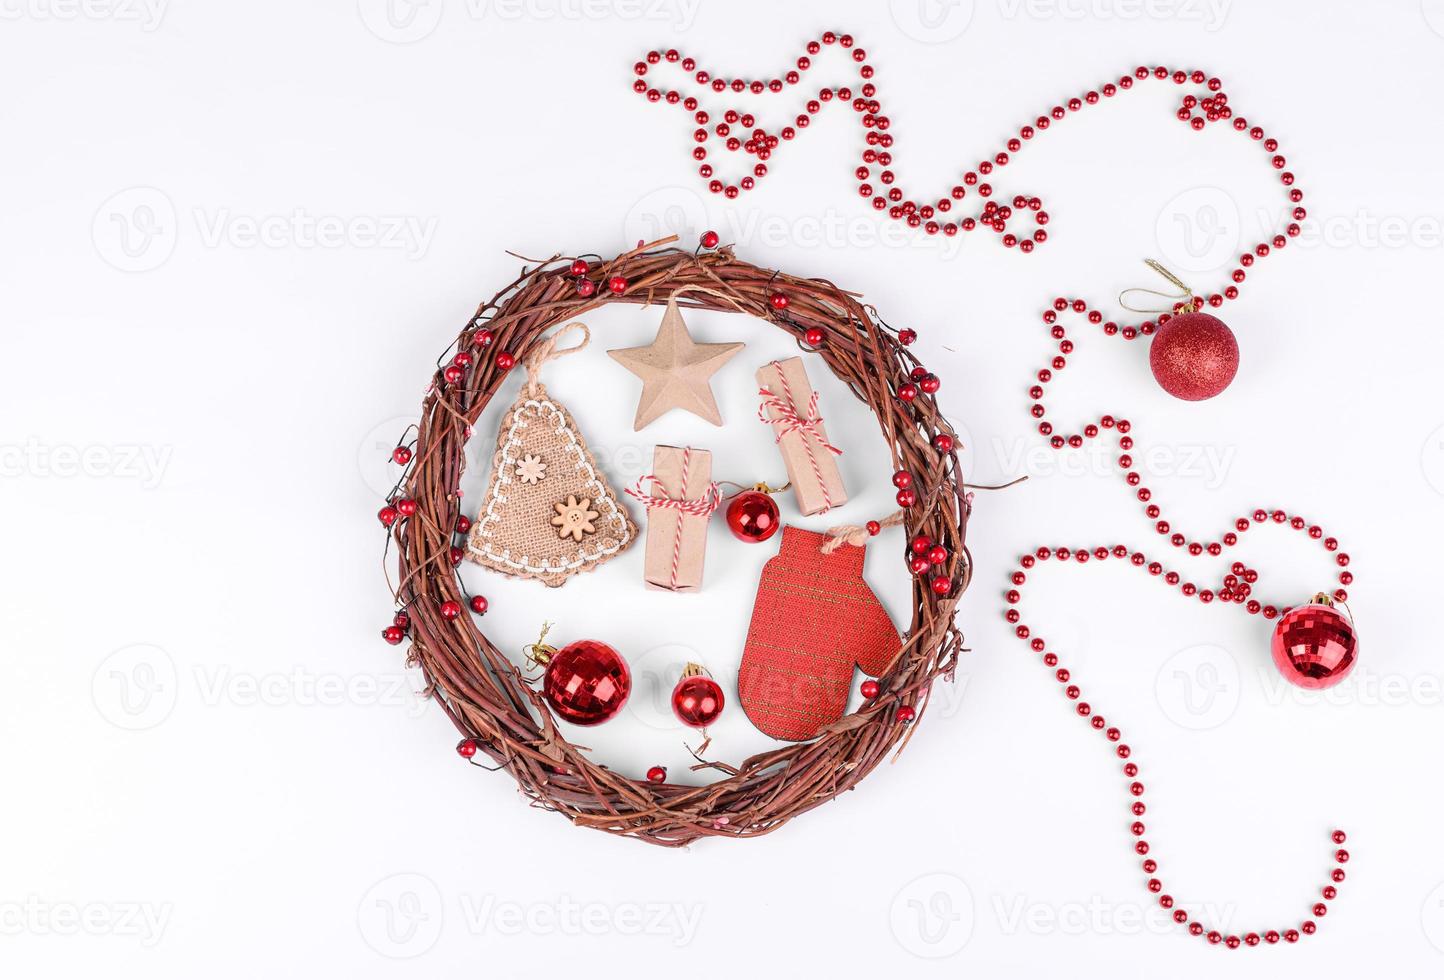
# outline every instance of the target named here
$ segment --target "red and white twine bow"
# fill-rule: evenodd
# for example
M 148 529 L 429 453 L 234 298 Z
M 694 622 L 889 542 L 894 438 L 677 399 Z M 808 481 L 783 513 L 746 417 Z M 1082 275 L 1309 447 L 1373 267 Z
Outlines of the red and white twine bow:
M 760 387 L 758 393 L 763 400 L 757 413 L 760 420 L 773 426 L 776 433 L 775 442 L 780 443 L 785 435 L 795 432 L 802 432 L 802 442 L 815 478 L 823 494 L 825 509 L 831 509 L 833 503 L 815 453 L 813 443 L 836 455 L 842 455 L 842 450 L 828 442 L 821 430 L 823 419 L 817 412 L 819 395 L 815 390 L 809 399 L 805 415 L 799 415 L 787 377 L 778 364 L 774 362 L 782 388 L 780 397 L 765 386 Z
M 675 590 L 679 571 L 682 530 L 681 516 L 694 516 L 707 520 L 721 506 L 721 492 L 717 481 L 709 482 L 701 496 L 694 499 L 687 499 L 691 447 L 684 450 L 682 462 L 682 480 L 678 497 L 673 497 L 663 481 L 654 474 L 648 474 L 639 478 L 634 486 L 625 489 L 625 493 L 637 500 L 649 511 L 655 508 L 674 510 L 678 512 L 679 518 L 674 534 L 669 587 Z M 651 483 L 654 492 L 648 493 L 643 488 L 643 484 Z

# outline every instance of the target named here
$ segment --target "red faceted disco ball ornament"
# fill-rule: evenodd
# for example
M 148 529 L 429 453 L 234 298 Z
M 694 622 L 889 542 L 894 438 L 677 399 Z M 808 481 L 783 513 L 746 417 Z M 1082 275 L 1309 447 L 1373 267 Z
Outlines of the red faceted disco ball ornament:
M 614 717 L 626 703 L 631 689 L 631 676 L 627 663 L 614 648 L 597 640 L 580 640 L 546 655 L 543 695 L 560 718 L 577 725 L 588 726 L 600 724 Z
M 739 494 L 730 501 L 726 510 L 727 524 L 734 536 L 745 542 L 760 542 L 768 539 L 775 534 L 780 525 L 780 512 L 777 504 L 769 494 L 758 490 L 749 490 Z
M 1150 349 L 1149 360 L 1154 377 L 1165 391 L 1181 400 L 1198 401 L 1214 397 L 1223 391 L 1235 377 L 1239 363 L 1239 348 L 1233 332 L 1221 320 L 1207 313 L 1187 313 L 1171 317 L 1157 329 Z
M 720 685 L 710 677 L 706 676 L 694 665 L 689 665 L 684 675 L 673 690 L 671 700 L 673 712 L 678 719 L 690 727 L 703 728 L 714 723 L 722 712 L 725 702 L 724 694 Z
M 1320 594 L 1308 603 L 1291 609 L 1281 617 L 1275 628 L 1271 645 L 1274 663 L 1286 679 L 1303 688 L 1314 690 L 1327 688 L 1339 683 L 1353 670 L 1358 658 L 1358 639 L 1352 622 L 1335 607 L 1326 595 Z

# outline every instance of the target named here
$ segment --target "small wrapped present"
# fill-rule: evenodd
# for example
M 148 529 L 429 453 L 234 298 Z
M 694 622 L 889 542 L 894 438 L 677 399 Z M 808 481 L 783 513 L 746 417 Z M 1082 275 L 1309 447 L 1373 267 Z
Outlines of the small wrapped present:
M 644 579 L 649 588 L 677 592 L 697 592 L 702 586 L 708 522 L 720 503 L 720 491 L 712 476 L 711 452 L 704 449 L 659 445 L 654 448 L 652 472 L 626 491 L 645 506 L 648 516 L 644 562 Z
M 820 514 L 846 503 L 847 496 L 835 458 L 842 451 L 830 443 L 817 410 L 818 395 L 812 388 L 801 357 L 792 357 L 767 363 L 757 371 L 761 404 L 758 417 L 772 426 L 799 509 L 803 515 Z

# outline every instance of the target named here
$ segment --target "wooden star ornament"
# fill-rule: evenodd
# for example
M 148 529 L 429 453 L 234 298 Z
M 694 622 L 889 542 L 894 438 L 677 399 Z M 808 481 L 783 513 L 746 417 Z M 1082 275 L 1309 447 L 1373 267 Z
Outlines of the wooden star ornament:
M 742 343 L 699 344 L 693 340 L 680 313 L 675 298 L 670 298 L 655 341 L 649 346 L 608 350 L 608 355 L 642 380 L 643 388 L 634 423 L 634 430 L 639 431 L 672 409 L 684 409 L 715 425 L 722 425 L 721 415 L 710 387 L 710 377 L 746 345 Z

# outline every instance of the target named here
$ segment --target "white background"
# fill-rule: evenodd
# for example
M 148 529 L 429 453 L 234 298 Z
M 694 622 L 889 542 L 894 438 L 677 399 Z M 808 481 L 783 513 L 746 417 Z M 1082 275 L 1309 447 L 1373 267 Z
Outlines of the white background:
M 1437 975 L 1444 962 L 1444 859 L 1437 749 L 1444 706 L 1434 620 L 1444 461 L 1435 288 L 1441 251 L 1440 126 L 1433 100 L 1444 79 L 1444 4 L 1175 0 L 903 0 L 890 4 L 558 0 L 282 3 L 0 0 L 3 378 L 0 387 L 5 544 L 0 663 L 0 968 L 9 976 L 636 976 L 915 975 L 1275 976 Z M 715 227 L 745 258 L 860 289 L 895 326 L 916 326 L 975 483 L 1031 476 L 1019 489 L 980 494 L 969 536 L 979 573 L 959 612 L 971 650 L 903 755 L 852 793 L 765 838 L 667 851 L 584 831 L 523 805 L 508 778 L 465 767 L 452 752 L 456 734 L 377 633 L 390 618 L 375 515 L 387 478 L 385 451 L 416 410 L 435 356 L 527 255 L 617 252 L 645 236 Z M 631 93 L 631 64 L 650 47 L 676 45 L 718 73 L 771 77 L 826 27 L 851 31 L 870 52 L 907 190 L 933 197 L 1040 111 L 1145 62 L 1218 73 L 1236 109 L 1276 134 L 1308 197 L 1309 235 L 1262 264 L 1224 314 L 1243 348 L 1238 380 L 1208 404 L 1174 402 L 1149 378 L 1145 350 L 1076 324 L 1071 369 L 1049 394 L 1060 424 L 1112 413 L 1130 416 L 1158 498 L 1187 534 L 1210 537 L 1255 507 L 1283 507 L 1321 522 L 1353 556 L 1363 664 L 1326 700 L 1285 690 L 1267 659 L 1268 625 L 1235 609 L 1200 606 L 1116 563 L 1035 574 L 1027 614 L 1133 744 L 1150 792 L 1149 832 L 1172 893 L 1241 930 L 1296 926 L 1326 875 L 1332 826 L 1351 831 L 1349 877 L 1317 936 L 1291 947 L 1226 952 L 1161 925 L 1132 854 L 1118 766 L 999 616 L 1010 561 L 1036 544 L 1160 546 L 1106 457 L 1046 452 L 1026 413 L 1027 379 L 1053 352 L 1037 315 L 1060 292 L 1112 310 L 1118 289 L 1152 284 L 1139 259 L 1158 256 L 1204 291 L 1281 210 L 1282 194 L 1261 148 L 1221 125 L 1197 135 L 1171 118 L 1179 90 L 1155 82 L 1068 120 L 1029 147 L 996 183 L 1045 198 L 1052 240 L 1031 257 L 1003 249 L 991 234 L 922 242 L 881 223 L 855 194 L 858 122 L 838 105 L 773 159 L 771 177 L 735 203 L 705 194 L 690 161 L 689 119 Z M 485 628 L 518 647 L 544 617 L 622 647 L 638 672 L 634 711 L 587 736 L 601 758 L 627 772 L 661 761 L 683 774 L 685 733 L 657 710 L 681 661 L 698 655 L 732 689 L 756 574 L 773 547 L 736 544 L 714 525 L 704 594 L 680 599 L 642 590 L 639 551 L 557 592 L 464 571 L 493 601 Z M 592 318 L 598 342 L 548 375 L 619 485 L 643 472 L 653 443 L 683 440 L 714 448 L 720 478 L 779 479 L 779 461 L 753 416 L 751 368 L 786 345 L 724 314 L 689 317 L 698 338 L 750 344 L 715 380 L 727 427 L 674 418 L 632 434 L 635 383 L 600 350 L 647 341 L 662 311 L 622 308 Z M 866 413 L 814 367 L 856 500 L 837 517 L 858 522 L 889 510 L 886 455 Z M 1269 528 L 1246 542 L 1268 598 L 1289 604 L 1333 583 L 1327 555 L 1301 535 Z M 899 615 L 906 582 L 895 531 L 869 554 L 867 575 Z M 715 733 L 717 756 L 736 759 L 767 744 L 734 705 Z M 497 414 L 479 426 L 467 491 L 477 500 Z M 834 51 L 803 86 L 856 79 Z M 772 129 L 796 112 L 793 92 L 757 104 Z M 322 218 L 342 228 L 335 240 L 308 235 Z M 1217 562 L 1183 567 L 1216 584 Z

